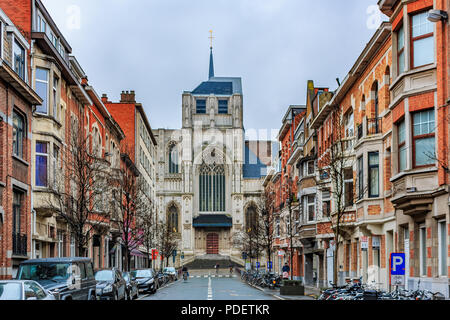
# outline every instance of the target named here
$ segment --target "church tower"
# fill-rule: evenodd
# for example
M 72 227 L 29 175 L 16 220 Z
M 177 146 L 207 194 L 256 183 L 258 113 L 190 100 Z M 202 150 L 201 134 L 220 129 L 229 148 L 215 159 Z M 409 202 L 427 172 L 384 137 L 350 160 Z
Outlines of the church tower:
M 154 131 L 158 144 L 158 170 L 157 181 L 158 215 L 166 218 L 178 233 L 180 241 L 178 249 L 183 254 L 178 256 L 176 265 L 195 263 L 199 260 L 208 259 L 214 260 L 211 265 L 220 260 L 243 264 L 241 249 L 233 246 L 233 236 L 244 229 L 244 213 L 250 202 L 254 203 L 259 194 L 257 190 L 249 195 L 247 186 L 259 185 L 259 177 L 252 180 L 244 179 L 244 164 L 246 157 L 243 120 L 243 97 L 241 77 L 217 77 L 214 68 L 213 49 L 211 41 L 208 78 L 191 91 L 185 91 L 182 95 L 182 126 L 180 130 L 159 129 Z M 178 260 L 181 255 L 183 260 Z

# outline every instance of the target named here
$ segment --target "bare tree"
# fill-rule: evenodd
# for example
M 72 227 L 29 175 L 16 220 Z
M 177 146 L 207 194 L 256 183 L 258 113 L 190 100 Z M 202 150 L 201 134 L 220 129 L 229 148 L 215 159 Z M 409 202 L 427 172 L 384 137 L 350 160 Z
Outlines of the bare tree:
M 53 192 L 48 196 L 47 201 L 48 206 L 57 213 L 58 217 L 67 223 L 70 231 L 75 240 L 76 250 L 76 256 L 86 256 L 88 245 L 95 233 L 104 234 L 109 230 L 110 207 L 107 202 L 111 191 L 107 182 L 109 174 L 109 163 L 101 157 L 101 146 L 97 144 L 78 121 L 72 120 L 71 136 L 68 145 L 61 158 L 63 164 L 61 170 L 55 174 Z
M 332 129 L 332 141 L 321 158 L 324 168 L 328 173 L 331 184 L 330 193 L 334 201 L 334 205 L 331 211 L 330 217 L 330 222 L 334 233 L 335 243 L 334 257 L 333 276 L 335 282 L 337 283 L 338 279 L 339 252 L 341 239 L 344 239 L 346 234 L 345 228 L 345 218 L 347 214 L 347 208 L 354 205 L 355 200 L 353 186 L 351 191 L 346 189 L 345 182 L 349 177 L 348 176 L 351 168 L 351 177 L 353 180 L 353 174 L 354 158 L 349 147 L 349 138 L 345 136 L 345 131 L 343 123 L 343 117 L 341 109 L 338 105 L 335 105 L 331 113 Z M 363 183 L 361 180 L 357 183 Z
M 262 197 L 258 202 L 253 204 L 247 209 L 247 213 L 251 216 L 246 218 L 244 229 L 238 232 L 233 235 L 233 242 L 234 246 L 239 248 L 244 252 L 245 252 L 250 259 L 250 263 L 253 269 L 253 259 L 259 262 L 261 255 L 266 252 L 268 244 L 273 244 L 273 237 L 267 233 L 271 231 L 271 227 L 268 220 L 270 216 L 266 207 L 266 203 Z M 269 249 L 269 260 L 270 256 L 271 249 Z
M 173 255 L 174 251 L 178 248 L 179 239 L 178 234 L 175 229 L 172 228 L 171 224 L 165 221 L 160 220 L 157 224 L 156 233 L 157 241 L 160 251 L 161 256 L 166 259 L 166 266 L 170 265 L 169 264 L 169 258 Z M 161 270 L 163 266 L 161 262 Z
M 272 207 L 273 201 L 273 197 L 270 192 L 266 193 L 264 191 L 261 195 L 259 202 L 259 211 L 261 214 L 260 224 L 261 232 L 261 245 L 262 251 L 266 254 L 267 260 L 272 265 L 272 250 L 275 238 L 274 233 L 273 227 L 274 219 Z
M 152 203 L 149 198 L 148 206 L 147 210 L 143 210 L 138 213 L 137 218 L 137 222 L 139 226 L 141 233 L 141 240 L 142 244 L 146 250 L 147 253 L 148 265 L 147 267 L 155 267 L 154 262 L 151 258 L 151 250 L 156 247 L 157 241 L 157 233 L 156 235 L 157 227 L 157 217 L 152 207 Z
M 129 151 L 127 147 L 123 147 L 124 152 L 121 155 L 123 165 L 120 169 L 115 171 L 115 175 L 111 176 L 110 183 L 114 186 L 113 199 L 114 207 L 118 208 L 119 214 L 117 218 L 117 222 L 122 236 L 122 243 L 125 253 L 125 260 L 124 269 L 129 272 L 132 251 L 138 249 L 142 241 L 143 236 L 141 227 L 137 223 L 137 218 L 143 215 L 149 208 L 150 199 L 146 192 L 145 184 L 136 167 L 129 157 Z
M 293 280 L 293 256 L 294 252 L 293 239 L 296 233 L 294 226 L 293 206 L 294 204 L 298 202 L 296 195 L 292 192 L 293 182 L 289 176 L 287 182 L 288 186 L 288 197 L 286 201 L 288 207 L 288 211 L 287 222 L 285 218 L 284 222 L 286 229 L 286 233 L 289 239 L 289 253 L 290 257 L 289 261 L 290 269 L 290 279 Z

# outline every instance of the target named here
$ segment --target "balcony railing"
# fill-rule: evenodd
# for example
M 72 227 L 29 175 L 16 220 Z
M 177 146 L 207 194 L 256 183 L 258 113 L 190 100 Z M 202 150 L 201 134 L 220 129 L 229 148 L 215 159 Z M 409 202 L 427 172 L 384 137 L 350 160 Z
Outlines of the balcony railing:
M 367 122 L 367 136 L 369 136 L 381 133 L 382 129 L 382 118 L 377 118 L 369 119 L 368 117 Z
M 13 233 L 13 255 L 23 256 L 27 256 L 27 235 L 23 234 L 21 234 Z

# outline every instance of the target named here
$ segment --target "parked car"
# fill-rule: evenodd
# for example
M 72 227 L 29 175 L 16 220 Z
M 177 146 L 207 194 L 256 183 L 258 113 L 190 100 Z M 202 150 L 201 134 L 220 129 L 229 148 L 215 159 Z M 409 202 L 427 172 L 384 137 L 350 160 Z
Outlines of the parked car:
M 120 271 L 115 268 L 105 269 L 98 270 L 95 274 L 95 279 L 97 282 L 96 291 L 97 297 L 101 300 L 122 300 L 126 299 L 127 291 L 127 284 L 122 275 Z
M 155 271 L 152 269 L 138 269 L 131 272 L 131 276 L 135 278 L 138 283 L 139 290 L 142 291 L 147 291 L 155 294 L 158 288 L 157 282 L 156 275 Z
M 0 282 L 0 300 L 56 300 L 55 296 L 47 291 L 38 283 L 34 281 L 14 280 L 5 280 Z
M 96 300 L 96 281 L 94 275 L 92 262 L 90 258 L 74 257 L 58 258 L 34 259 L 25 261 L 20 264 L 16 279 L 19 280 L 32 280 L 37 282 L 47 291 L 62 300 Z
M 164 273 L 161 271 L 160 271 L 156 274 L 155 278 L 157 279 L 158 287 L 159 288 L 163 287 L 166 284 L 170 281 L 170 277 L 169 275 Z
M 132 275 L 128 272 L 123 272 L 122 275 L 127 284 L 127 300 L 135 299 L 139 298 L 139 289 L 138 284 L 135 278 L 131 276 Z
M 178 279 L 178 275 L 176 269 L 173 267 L 167 267 L 163 269 L 163 273 L 169 275 L 172 281 L 177 281 Z

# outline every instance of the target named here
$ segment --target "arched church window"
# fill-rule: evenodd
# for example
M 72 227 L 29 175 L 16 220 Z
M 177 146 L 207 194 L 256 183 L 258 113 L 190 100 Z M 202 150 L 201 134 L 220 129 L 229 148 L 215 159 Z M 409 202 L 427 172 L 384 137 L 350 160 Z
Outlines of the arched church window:
M 258 220 L 256 207 L 253 205 L 251 205 L 251 206 L 247 208 L 245 215 L 245 221 L 246 231 L 249 232 L 256 232 L 258 225 Z
M 200 169 L 199 180 L 200 212 L 225 212 L 225 169 L 223 165 L 211 165 L 203 164 Z
M 179 161 L 177 145 L 175 144 L 174 144 L 170 146 L 169 151 L 169 173 L 172 174 L 178 174 L 179 172 Z
M 168 218 L 168 222 L 169 230 L 176 232 L 178 232 L 179 228 L 178 227 L 178 211 L 177 207 L 173 204 L 169 207 Z

